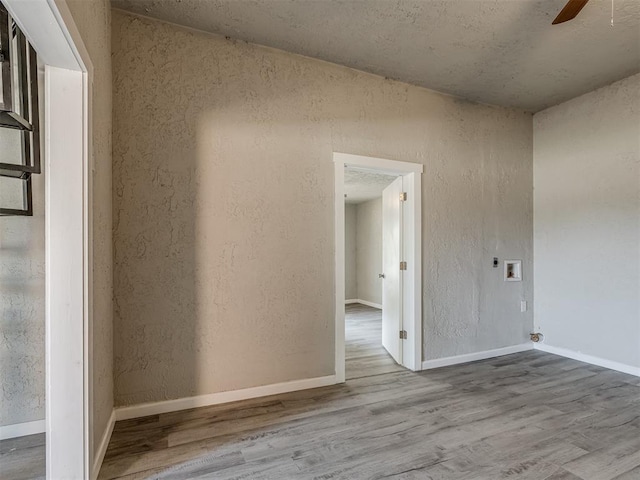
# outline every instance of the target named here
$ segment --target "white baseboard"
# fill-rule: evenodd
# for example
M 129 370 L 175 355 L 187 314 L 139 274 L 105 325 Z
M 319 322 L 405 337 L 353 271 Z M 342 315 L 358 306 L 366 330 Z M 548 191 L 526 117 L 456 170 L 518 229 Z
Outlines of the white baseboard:
M 159 402 L 153 402 L 117 408 L 115 412 L 116 420 L 123 420 L 164 413 L 225 403 L 290 392 L 333 385 L 337 383 L 335 374 L 330 376 L 311 378 L 255 387 L 238 390 L 222 392 Z
M 379 309 L 383 309 L 382 304 L 380 304 L 368 301 L 362 299 L 358 299 L 357 302 L 364 305 Z
M 106 453 L 112 434 L 115 425 L 116 419 L 115 411 L 113 409 L 95 455 L 94 461 L 92 469 L 91 478 L 93 480 L 97 479 Z
M 422 368 L 424 370 L 465 363 L 517 353 L 534 349 L 532 342 L 523 344 L 485 351 L 478 352 L 443 358 L 423 361 Z
M 45 425 L 45 420 L 34 421 L 3 426 L 0 426 L 0 440 L 9 439 L 24 436 L 35 434 L 44 433 L 46 428 Z
M 614 370 L 639 377 L 640 377 L 640 367 L 636 367 L 605 359 L 562 348 L 552 346 L 542 343 L 534 343 L 534 349 L 569 358 L 590 364 Z
M 348 299 L 350 300 L 345 300 L 345 304 L 352 304 L 357 303 L 372 307 L 374 308 L 381 309 L 383 308 L 381 304 L 376 303 L 360 299 Z

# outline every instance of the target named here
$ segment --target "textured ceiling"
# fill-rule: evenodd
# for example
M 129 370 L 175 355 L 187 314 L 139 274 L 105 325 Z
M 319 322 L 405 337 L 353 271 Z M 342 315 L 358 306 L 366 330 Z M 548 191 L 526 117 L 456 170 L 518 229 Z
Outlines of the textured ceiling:
M 566 0 L 181 0 L 111 0 L 115 7 L 182 25 L 325 60 L 484 103 L 521 108 L 534 112 L 626 77 L 640 71 L 640 0 L 615 0 L 615 27 L 610 26 L 611 4 L 608 0 L 591 0 L 576 19 L 553 27 L 551 22 Z
M 344 180 L 345 203 L 350 204 L 356 204 L 377 198 L 382 196 L 382 191 L 398 176 L 382 174 L 350 168 L 346 168 Z

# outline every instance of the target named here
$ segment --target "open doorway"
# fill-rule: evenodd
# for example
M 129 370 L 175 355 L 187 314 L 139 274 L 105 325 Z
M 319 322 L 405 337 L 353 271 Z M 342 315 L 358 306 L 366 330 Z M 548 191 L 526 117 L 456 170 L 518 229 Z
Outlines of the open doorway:
M 398 333 L 401 329 L 396 326 L 400 318 L 399 303 L 401 285 L 399 272 L 396 268 L 400 260 L 400 225 L 401 205 L 399 198 L 402 187 L 402 177 L 394 175 L 346 166 L 344 178 L 345 213 L 345 364 L 347 380 L 402 370 L 400 354 L 401 340 Z
M 420 370 L 422 357 L 421 282 L 421 183 L 422 165 L 339 153 L 334 153 L 335 170 L 336 248 L 336 381 L 396 371 L 402 368 Z

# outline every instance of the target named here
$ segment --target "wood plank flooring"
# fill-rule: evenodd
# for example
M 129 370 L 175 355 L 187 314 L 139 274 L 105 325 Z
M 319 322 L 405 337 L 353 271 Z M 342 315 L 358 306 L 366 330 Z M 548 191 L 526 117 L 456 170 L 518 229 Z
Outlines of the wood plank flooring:
M 0 441 L 0 479 L 5 480 L 22 480 L 45 479 L 45 433 L 38 434 L 3 440 Z
M 346 380 L 385 373 L 404 371 L 403 367 L 398 365 L 382 346 L 381 342 L 382 336 L 382 310 L 359 304 L 347 304 L 345 308 L 345 340 Z
M 497 480 L 502 479 L 553 480 L 640 480 L 640 378 L 536 351 L 418 373 L 398 369 L 387 373 L 376 371 L 386 361 L 369 358 L 374 346 L 366 346 L 367 333 L 352 332 L 357 344 L 349 346 L 351 379 L 346 384 L 233 403 L 153 416 L 117 423 L 99 478 L 104 479 L 349 479 Z

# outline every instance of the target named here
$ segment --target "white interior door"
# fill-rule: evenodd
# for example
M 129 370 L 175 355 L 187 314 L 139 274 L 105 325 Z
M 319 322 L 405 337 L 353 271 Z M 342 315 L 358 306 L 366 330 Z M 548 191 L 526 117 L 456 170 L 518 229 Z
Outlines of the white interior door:
M 382 222 L 383 239 L 382 243 L 383 261 L 383 270 L 384 274 L 382 300 L 383 307 L 382 320 L 382 344 L 397 363 L 402 364 L 402 341 L 399 334 L 402 328 L 402 304 L 400 266 L 401 257 L 402 207 L 400 196 L 403 192 L 402 185 L 402 176 L 400 176 L 383 191 Z

